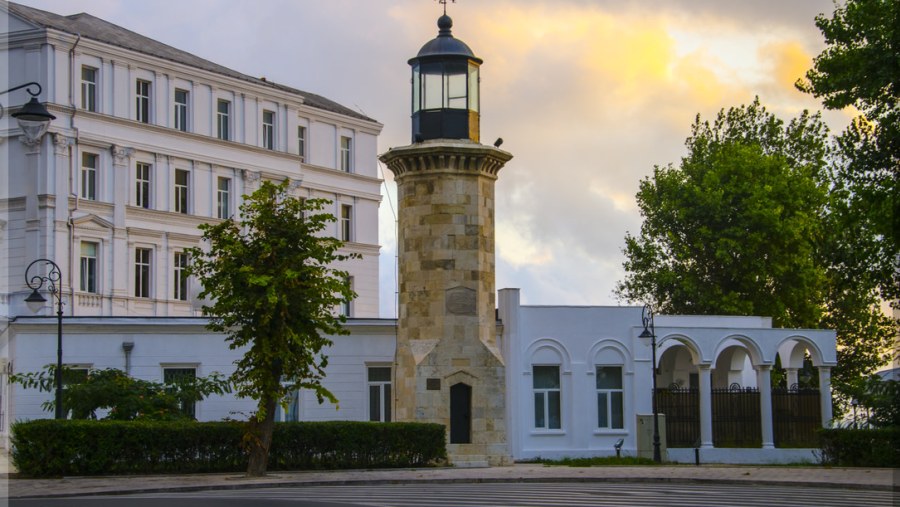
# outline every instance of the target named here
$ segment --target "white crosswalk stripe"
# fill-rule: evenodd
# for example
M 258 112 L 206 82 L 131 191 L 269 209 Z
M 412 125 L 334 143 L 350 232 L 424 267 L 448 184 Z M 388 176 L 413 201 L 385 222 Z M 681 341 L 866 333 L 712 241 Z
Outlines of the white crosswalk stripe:
M 285 502 L 315 499 L 321 501 L 372 507 L 427 507 L 434 506 L 483 507 L 506 506 L 510 507 L 663 506 L 720 507 L 724 506 L 749 507 L 836 507 L 865 505 L 869 507 L 891 507 L 893 495 L 887 491 L 759 485 L 752 484 L 616 482 L 526 483 L 430 483 L 324 486 L 209 491 L 192 493 L 149 495 L 140 495 L 144 497 L 201 498 L 251 498 Z

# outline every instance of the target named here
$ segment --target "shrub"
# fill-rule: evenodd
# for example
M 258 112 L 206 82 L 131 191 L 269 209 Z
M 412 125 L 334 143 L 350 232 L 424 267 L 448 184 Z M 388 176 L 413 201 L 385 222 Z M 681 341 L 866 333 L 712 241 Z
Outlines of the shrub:
M 44 419 L 13 424 L 12 430 L 12 460 L 17 469 L 27 476 L 42 476 L 228 472 L 240 472 L 246 469 L 248 458 L 242 440 L 246 423 L 234 422 L 54 420 Z M 330 421 L 317 422 L 280 423 L 276 425 L 269 460 L 269 468 L 275 470 L 406 467 L 426 465 L 446 457 L 444 426 L 434 424 Z
M 844 466 L 877 467 L 900 467 L 900 428 L 896 427 L 878 429 L 850 429 L 846 428 L 821 430 L 822 463 L 827 465 Z

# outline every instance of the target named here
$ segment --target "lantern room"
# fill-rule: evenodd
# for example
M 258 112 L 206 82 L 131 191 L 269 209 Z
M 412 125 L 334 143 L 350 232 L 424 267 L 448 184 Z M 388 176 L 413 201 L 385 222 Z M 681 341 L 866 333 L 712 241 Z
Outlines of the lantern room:
M 421 47 L 416 57 L 409 60 L 412 71 L 412 138 L 414 143 L 432 139 L 467 139 L 479 143 L 479 70 L 482 60 L 476 57 L 465 43 L 451 35 L 452 19 L 445 14 L 438 19 L 439 35 Z

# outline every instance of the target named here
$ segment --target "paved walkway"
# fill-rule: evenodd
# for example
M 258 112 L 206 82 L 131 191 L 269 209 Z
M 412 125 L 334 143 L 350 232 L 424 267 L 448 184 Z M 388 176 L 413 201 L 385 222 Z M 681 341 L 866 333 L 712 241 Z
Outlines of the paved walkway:
M 428 482 L 565 482 L 604 481 L 753 483 L 758 484 L 788 484 L 821 487 L 888 490 L 900 491 L 896 482 L 897 469 L 796 467 L 720 466 L 599 467 L 583 468 L 519 464 L 507 467 L 475 468 L 437 468 L 376 470 L 275 472 L 264 478 L 248 478 L 238 474 L 213 474 L 91 477 L 67 477 L 59 479 L 24 479 L 11 474 L 8 481 L 8 494 L 10 498 L 175 491 L 194 491 L 210 489 L 235 489 L 290 486 Z

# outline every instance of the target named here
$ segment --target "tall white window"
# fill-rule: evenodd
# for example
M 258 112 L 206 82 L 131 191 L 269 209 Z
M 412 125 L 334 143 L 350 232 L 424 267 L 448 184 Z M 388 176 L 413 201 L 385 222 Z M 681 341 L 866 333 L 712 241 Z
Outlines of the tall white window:
M 175 212 L 185 214 L 189 213 L 189 173 L 187 170 L 175 169 L 174 202 Z
M 98 69 L 87 66 L 82 66 L 81 95 L 81 100 L 82 108 L 88 111 L 95 112 L 97 111 L 97 83 Z
M 136 120 L 143 123 L 150 123 L 151 103 L 151 83 L 148 81 L 140 80 L 136 80 Z
M 152 251 L 147 248 L 136 248 L 135 253 L 134 278 L 135 282 L 134 289 L 134 296 L 140 298 L 150 298 L 151 270 L 151 259 Z
M 369 421 L 391 422 L 391 367 L 387 366 L 371 366 L 367 368 L 367 373 L 369 405 Z
M 173 258 L 173 279 L 174 283 L 173 294 L 173 299 L 184 301 L 188 300 L 188 276 L 187 272 L 188 262 L 188 254 L 185 252 L 175 252 Z
M 147 209 L 151 208 L 151 164 L 137 163 L 136 166 L 135 193 L 135 205 Z
M 596 380 L 598 415 L 598 428 L 605 429 L 624 429 L 624 414 L 622 366 L 596 366 Z
M 561 429 L 561 400 L 559 366 L 555 365 L 546 365 L 540 366 L 534 365 L 533 370 L 534 420 L 534 428 L 539 429 Z
M 343 241 L 352 241 L 352 231 L 353 233 L 352 222 L 353 209 L 352 205 L 342 204 L 341 206 L 340 229 L 341 227 L 340 238 Z
M 192 367 L 168 367 L 163 369 L 163 379 L 165 383 L 171 383 L 196 378 L 196 368 Z M 186 398 L 179 400 L 179 403 L 182 413 L 192 418 L 196 418 L 196 401 Z
M 217 138 L 224 140 L 230 140 L 230 120 L 231 102 L 221 99 L 217 101 Z
M 186 90 L 176 89 L 174 97 L 174 128 L 186 132 L 188 129 L 188 93 Z
M 231 179 L 224 177 L 218 177 L 217 186 L 217 218 L 226 219 L 231 216 Z
M 340 314 L 348 317 L 352 316 L 352 300 L 342 300 L 340 307 Z M 347 277 L 345 280 L 347 284 L 352 290 L 353 288 L 354 281 L 353 277 Z
M 80 271 L 80 290 L 85 292 L 98 293 L 98 278 L 97 266 L 98 244 L 93 242 L 81 242 Z
M 275 133 L 275 113 L 271 111 L 263 111 L 263 123 L 262 127 L 263 141 L 263 147 L 269 149 L 274 149 L 275 143 L 274 139 Z
M 343 172 L 352 172 L 352 140 L 351 137 L 341 136 L 340 143 L 340 167 Z
M 306 161 L 306 150 L 307 130 L 305 126 L 298 126 L 297 134 L 298 136 L 298 152 L 302 163 Z
M 291 390 L 286 397 L 287 407 L 285 410 L 280 403 L 276 406 L 275 421 L 280 422 L 296 422 L 300 420 L 300 395 L 299 390 Z
M 96 200 L 98 183 L 97 173 L 98 157 L 96 154 L 88 153 L 82 153 L 81 182 L 81 198 L 91 200 Z

